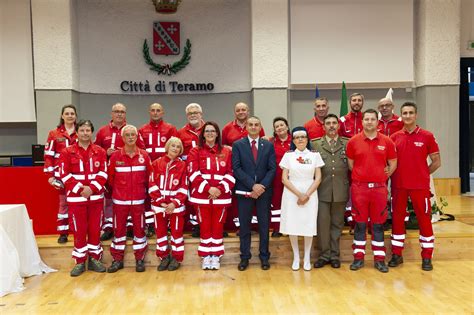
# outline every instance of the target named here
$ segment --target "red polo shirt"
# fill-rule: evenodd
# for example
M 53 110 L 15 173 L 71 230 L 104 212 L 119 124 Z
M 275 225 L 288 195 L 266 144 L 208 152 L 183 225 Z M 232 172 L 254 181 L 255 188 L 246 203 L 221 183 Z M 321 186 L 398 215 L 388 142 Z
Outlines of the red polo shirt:
M 387 136 L 391 136 L 392 135 L 403 128 L 404 125 L 402 121 L 401 117 L 398 116 L 394 114 L 391 119 L 385 121 L 382 117 L 379 121 L 377 131 L 382 133 Z
M 380 183 L 385 182 L 388 178 L 384 170 L 387 165 L 388 160 L 398 159 L 394 143 L 390 138 L 380 133 L 372 140 L 366 137 L 365 133 L 361 132 L 350 139 L 347 145 L 347 157 L 355 162 L 352 171 L 352 180 L 356 181 L 369 183 L 372 182 Z
M 236 120 L 233 120 L 226 124 L 222 130 L 222 144 L 225 145 L 232 146 L 232 144 L 236 141 L 241 139 L 245 137 L 247 137 L 248 133 L 246 129 L 246 126 L 241 127 L 237 124 Z M 260 137 L 266 136 L 263 127 L 262 128 L 260 132 Z
M 439 147 L 432 133 L 418 127 L 411 133 L 404 129 L 392 135 L 391 138 L 396 146 L 398 159 L 397 162 L 397 168 L 392 177 L 392 187 L 396 188 L 411 189 L 430 189 L 430 176 L 427 158 L 430 154 L 439 153 Z
M 325 132 L 323 122 L 320 121 L 317 117 L 313 117 L 313 118 L 304 124 L 304 128 L 306 129 L 308 133 L 309 139 L 312 139 L 319 138 L 325 135 Z

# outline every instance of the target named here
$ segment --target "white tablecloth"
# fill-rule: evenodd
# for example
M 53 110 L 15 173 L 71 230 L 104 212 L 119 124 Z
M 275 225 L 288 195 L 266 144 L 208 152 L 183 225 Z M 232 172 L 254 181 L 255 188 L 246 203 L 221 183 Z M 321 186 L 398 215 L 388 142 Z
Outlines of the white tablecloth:
M 23 204 L 16 205 L 0 205 L 0 297 L 9 293 L 23 291 L 23 281 L 22 277 L 27 277 L 56 271 L 43 263 L 39 254 L 37 244 L 26 208 Z

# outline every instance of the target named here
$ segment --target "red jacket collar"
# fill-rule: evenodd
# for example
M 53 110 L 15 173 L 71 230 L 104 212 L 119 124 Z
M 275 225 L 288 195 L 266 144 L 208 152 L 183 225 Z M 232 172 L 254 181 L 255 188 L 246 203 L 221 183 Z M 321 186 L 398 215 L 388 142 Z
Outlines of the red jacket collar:
M 109 127 L 113 129 L 121 130 L 126 124 L 127 126 L 127 124 L 126 120 L 125 120 L 123 125 L 119 128 L 118 128 L 114 125 L 112 119 L 109 124 Z

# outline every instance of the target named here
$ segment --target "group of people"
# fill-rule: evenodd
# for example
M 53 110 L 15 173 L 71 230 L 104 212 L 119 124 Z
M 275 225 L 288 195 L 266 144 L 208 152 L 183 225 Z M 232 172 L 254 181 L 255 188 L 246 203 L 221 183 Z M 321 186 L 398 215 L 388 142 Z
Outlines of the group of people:
M 59 126 L 50 132 L 45 149 L 45 171 L 49 176 L 49 183 L 60 191 L 58 219 L 59 243 L 67 242 L 69 230 L 74 234 L 73 258 L 77 261 L 70 276 L 79 276 L 87 269 L 99 272 L 115 272 L 122 268 L 127 234 L 132 234 L 137 273 L 145 270 L 144 258 L 148 247 L 147 233 L 156 232 L 156 254 L 160 261 L 158 271 L 179 269 L 184 257 L 183 227 L 189 223 L 199 226 L 200 241 L 198 251 L 204 270 L 218 270 L 224 251 L 224 230 L 235 224 L 240 240 L 240 261 L 237 268 L 242 271 L 249 267 L 252 224 L 256 223 L 259 234 L 259 256 L 262 270 L 270 269 L 269 236 L 278 237 L 287 233 L 294 255 L 292 270 L 300 270 L 299 235 L 304 238 L 303 269 L 308 271 L 329 264 L 334 268 L 341 267 L 339 241 L 344 223 L 345 209 L 349 207 L 354 224 L 353 261 L 349 268 L 356 271 L 364 266 L 367 227 L 371 230 L 374 267 L 381 272 L 386 272 L 383 224 L 387 217 L 388 185 L 390 181 L 392 198 L 392 257 L 387 266 L 395 267 L 403 263 L 402 253 L 405 236 L 405 217 L 408 197 L 412 201 L 420 226 L 420 241 L 423 270 L 431 270 L 434 239 L 430 216 L 429 176 L 440 166 L 439 149 L 433 134 L 416 126 L 417 106 L 408 101 L 401 106 L 401 118 L 393 114 L 394 104 L 389 98 L 381 99 L 378 104 L 379 113 L 373 109 L 363 110 L 364 96 L 356 92 L 350 96 L 351 113 L 341 118 L 329 113 L 329 101 L 321 96 L 314 101 L 314 117 L 301 127 L 290 128 L 284 116 L 273 119 L 273 137 L 266 137 L 259 117 L 251 116 L 247 103 L 237 103 L 234 107 L 235 119 L 226 124 L 221 131 L 217 122 L 204 121 L 202 107 L 196 103 L 189 104 L 185 110 L 188 123 L 180 130 L 164 121 L 164 107 L 156 102 L 149 107 L 150 122 L 139 129 L 126 123 L 126 106 L 120 103 L 113 105 L 110 123 L 100 128 L 93 142 L 94 125 L 88 120 L 77 121 L 76 108 L 72 105 L 63 106 Z M 101 240 L 112 239 L 110 250 L 114 261 L 107 269 L 103 264 Z M 313 266 L 309 259 L 314 235 L 317 239 L 318 257 Z

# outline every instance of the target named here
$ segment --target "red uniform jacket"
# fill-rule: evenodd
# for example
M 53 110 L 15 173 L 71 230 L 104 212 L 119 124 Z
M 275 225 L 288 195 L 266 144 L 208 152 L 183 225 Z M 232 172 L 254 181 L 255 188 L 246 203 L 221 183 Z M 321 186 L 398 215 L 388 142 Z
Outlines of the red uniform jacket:
M 362 126 L 362 112 L 356 112 L 358 113 L 351 112 L 347 114 L 347 115 L 340 118 L 340 124 L 339 135 L 349 138 L 362 131 L 363 127 Z
M 277 166 L 275 176 L 273 180 L 273 184 L 272 207 L 274 209 L 280 209 L 281 205 L 282 194 L 284 189 L 284 186 L 282 182 L 282 169 L 279 165 L 280 162 L 285 153 L 289 151 L 292 140 L 291 135 L 288 135 L 287 141 L 281 141 L 278 137 L 273 137 L 268 140 L 273 143 L 275 151 L 276 163 Z
M 121 135 L 121 131 L 126 124 L 119 128 L 115 127 L 111 121 L 110 123 L 100 128 L 96 135 L 95 144 L 101 147 L 105 150 L 111 148 L 116 150 L 121 149 L 124 145 L 124 143 Z M 137 144 L 138 148 L 144 148 L 143 140 L 140 135 L 138 135 Z
M 100 147 L 91 143 L 86 150 L 81 147 L 77 143 L 63 150 L 60 157 L 58 166 L 61 179 L 65 186 L 67 202 L 75 204 L 102 203 L 104 196 L 104 186 L 107 180 L 107 159 L 105 151 Z M 83 186 L 89 186 L 92 190 L 92 195 L 86 199 L 80 195 L 83 190 Z
M 153 161 L 162 156 L 165 155 L 165 145 L 169 138 L 173 136 L 178 136 L 177 132 L 176 127 L 162 120 L 157 123 L 152 121 L 151 121 L 140 128 L 139 133 L 144 142 L 144 146 L 152 161 Z
M 109 185 L 112 189 L 112 199 L 114 204 L 121 205 L 135 205 L 144 204 L 147 195 L 148 179 L 151 172 L 151 162 L 147 153 L 143 149 L 136 148 L 135 154 L 131 158 L 122 147 L 122 149 L 113 153 L 110 157 L 108 171 L 109 180 L 108 181 Z
M 233 120 L 226 124 L 222 130 L 222 145 L 226 145 L 231 146 L 236 141 L 248 136 L 248 133 L 245 126 L 241 127 L 237 124 L 236 120 Z M 263 127 L 262 128 L 259 135 L 261 137 L 265 136 L 265 133 Z
M 188 190 L 186 168 L 186 163 L 178 158 L 173 161 L 166 155 L 152 162 L 152 172 L 150 176 L 150 184 L 149 193 L 152 200 L 151 208 L 157 213 L 166 211 L 161 205 L 163 202 L 167 204 L 172 202 L 175 206 L 174 214 L 184 215 L 185 207 L 185 202 L 187 198 Z
M 45 164 L 44 165 L 44 172 L 50 176 L 54 176 L 59 177 L 59 173 L 57 168 L 60 155 L 62 150 L 77 142 L 77 135 L 74 131 L 70 136 L 63 125 L 62 125 L 49 132 L 47 141 L 45 146 L 44 157 Z
M 201 127 L 197 129 L 194 129 L 190 124 L 186 124 L 182 129 L 178 130 L 178 136 L 181 140 L 183 143 L 183 149 L 184 149 L 183 153 L 181 157 L 184 160 L 186 160 L 189 153 L 191 149 L 197 146 L 199 141 L 199 136 L 202 130 L 202 126 L 204 125 L 204 122 L 202 122 Z
M 393 115 L 391 119 L 387 121 L 383 120 L 383 118 L 380 119 L 378 125 L 377 131 L 382 133 L 387 136 L 391 136 L 392 135 L 403 128 L 404 125 L 402 121 L 401 117 L 397 116 L 398 115 Z
M 220 153 L 216 153 L 217 146 L 211 148 L 205 144 L 202 148 L 198 147 L 191 149 L 187 159 L 189 180 L 190 184 L 190 202 L 197 205 L 201 204 L 230 205 L 232 200 L 231 198 L 232 190 L 235 184 L 235 178 L 233 177 L 231 149 L 227 147 L 223 147 Z M 220 198 L 213 200 L 208 198 L 209 194 L 208 192 L 211 187 L 217 187 L 221 192 Z

